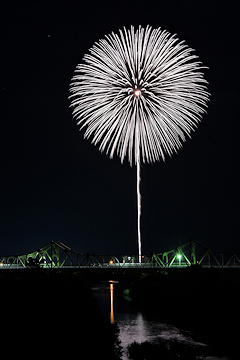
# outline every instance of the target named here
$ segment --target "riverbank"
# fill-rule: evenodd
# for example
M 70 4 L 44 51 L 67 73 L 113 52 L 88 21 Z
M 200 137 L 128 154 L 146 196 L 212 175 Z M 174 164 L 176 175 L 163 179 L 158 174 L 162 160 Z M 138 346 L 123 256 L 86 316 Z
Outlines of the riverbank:
M 41 359 L 68 358 L 74 356 L 94 359 L 104 354 L 104 359 L 121 359 L 121 349 L 118 338 L 118 328 L 102 315 L 88 283 L 79 273 L 69 272 L 45 271 L 40 269 L 28 270 L 14 271 L 9 270 L 0 272 L 0 279 L 2 320 L 0 331 L 1 345 L 0 347 L 2 358 L 12 360 L 20 356 Z

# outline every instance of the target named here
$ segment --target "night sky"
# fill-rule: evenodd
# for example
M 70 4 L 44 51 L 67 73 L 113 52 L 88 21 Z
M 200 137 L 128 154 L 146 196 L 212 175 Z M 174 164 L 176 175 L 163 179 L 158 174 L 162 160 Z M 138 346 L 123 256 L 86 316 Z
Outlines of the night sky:
M 0 6 L 1 64 L 1 105 L 0 109 L 1 129 L 1 145 L 0 160 L 1 172 L 0 255 L 28 253 L 41 247 L 50 241 L 61 241 L 76 251 L 100 254 L 137 254 L 136 167 L 131 168 L 127 161 L 122 165 L 118 156 L 111 160 L 88 140 L 84 140 L 72 118 L 69 97 L 69 84 L 76 66 L 93 43 L 112 31 L 117 32 L 119 28 L 142 25 L 162 28 L 174 33 L 196 51 L 204 65 L 210 67 L 205 73 L 211 95 L 208 111 L 197 130 L 177 154 L 163 162 L 142 166 L 142 253 L 157 252 L 171 249 L 190 239 L 196 240 L 209 247 L 219 251 L 240 253 L 239 168 L 240 99 L 239 58 L 239 14 L 238 1 L 157 0 L 65 1 L 20 1 L 2 0 Z

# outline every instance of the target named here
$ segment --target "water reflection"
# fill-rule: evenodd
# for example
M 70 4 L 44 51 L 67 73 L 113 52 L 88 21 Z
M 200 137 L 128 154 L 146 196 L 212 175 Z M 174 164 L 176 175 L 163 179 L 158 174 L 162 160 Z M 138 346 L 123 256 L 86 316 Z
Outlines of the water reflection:
M 199 343 L 192 340 L 190 332 L 182 331 L 174 326 L 149 319 L 145 318 L 139 311 L 137 314 L 117 314 L 117 321 L 120 331 L 120 339 L 124 348 L 126 348 L 130 343 L 135 342 L 139 343 L 147 341 L 157 343 L 159 338 L 166 339 L 164 340 L 170 341 L 174 340 L 198 346 L 205 346 L 205 344 Z
M 149 335 L 148 330 L 149 330 L 146 325 L 146 322 L 143 316 L 139 311 L 137 314 L 118 314 L 117 318 L 117 322 L 120 330 L 120 338 L 123 348 L 125 348 L 126 349 L 128 345 L 133 342 L 137 342 L 140 343 L 149 340 Z
M 159 339 L 162 339 L 168 342 L 176 341 L 190 346 L 199 348 L 203 347 L 203 353 L 208 345 L 199 342 L 193 341 L 192 337 L 190 332 L 180 330 L 180 329 L 169 324 L 163 323 L 144 317 L 140 312 L 136 313 L 120 313 L 116 312 L 115 319 L 118 325 L 120 332 L 119 337 L 124 351 L 123 355 L 122 360 L 129 360 L 127 348 L 130 344 L 134 342 L 141 343 L 147 341 L 158 344 Z M 210 355 L 205 358 L 207 360 L 231 360 L 227 358 L 222 358 L 215 356 L 210 356 Z
M 99 299 L 99 304 L 104 315 L 109 316 L 109 307 L 110 309 L 110 322 L 112 323 L 117 322 L 120 332 L 119 336 L 124 352 L 122 360 L 129 360 L 127 353 L 127 347 L 133 342 L 141 343 L 147 341 L 155 343 L 161 338 L 167 341 L 175 340 L 179 342 L 189 343 L 192 346 L 201 346 L 205 347 L 207 345 L 192 341 L 190 332 L 183 331 L 171 325 L 157 321 L 153 319 L 143 316 L 141 312 L 137 312 L 132 308 L 130 303 L 123 299 L 123 297 L 114 296 L 114 285 L 115 281 L 111 281 L 103 283 L 92 288 L 95 295 Z M 223 358 L 207 356 L 206 360 L 228 360 Z M 110 291 L 110 297 L 108 296 Z
M 110 321 L 112 325 L 114 322 L 114 317 L 113 302 L 113 295 L 114 287 L 112 282 L 110 282 L 110 300 L 111 298 L 110 305 L 111 303 L 110 308 L 111 308 L 110 315 Z
M 117 283 L 118 283 L 118 281 L 110 280 L 109 279 L 110 287 L 110 320 L 111 324 L 114 324 L 114 285 L 112 284 Z

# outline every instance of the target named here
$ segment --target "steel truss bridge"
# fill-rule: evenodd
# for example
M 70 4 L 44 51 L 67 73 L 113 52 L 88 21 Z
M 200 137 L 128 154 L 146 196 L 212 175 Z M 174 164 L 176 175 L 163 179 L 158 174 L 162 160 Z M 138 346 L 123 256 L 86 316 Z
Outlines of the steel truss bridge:
M 138 255 L 98 255 L 87 253 L 84 254 L 74 251 L 64 244 L 60 242 L 51 242 L 37 250 L 27 254 L 15 256 L 0 256 L 0 269 L 42 268 L 54 269 L 61 268 L 124 268 L 182 268 L 197 265 L 204 267 L 229 268 L 240 268 L 240 254 L 230 254 L 214 251 L 204 246 L 196 241 L 190 240 L 173 249 L 160 253 L 153 253 L 149 255 L 142 255 L 142 263 L 138 263 Z

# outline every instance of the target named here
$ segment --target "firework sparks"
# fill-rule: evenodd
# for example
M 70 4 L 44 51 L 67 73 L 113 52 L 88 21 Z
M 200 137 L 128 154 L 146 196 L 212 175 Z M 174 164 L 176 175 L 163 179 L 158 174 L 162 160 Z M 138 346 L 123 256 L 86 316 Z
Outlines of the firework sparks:
M 154 29 L 148 26 L 144 28 L 140 27 L 135 31 L 133 27 L 129 30 L 119 30 L 119 34 L 112 33 L 97 42 L 83 58 L 83 63 L 77 65 L 70 87 L 70 96 L 73 115 L 80 129 L 85 130 L 85 138 L 91 138 L 94 145 L 99 144 L 99 149 L 107 153 L 112 158 L 116 152 L 122 163 L 126 157 L 131 165 L 136 163 L 138 182 L 137 188 L 138 202 L 138 228 L 139 260 L 141 257 L 141 244 L 140 221 L 141 207 L 140 184 L 140 163 L 151 163 L 161 159 L 165 160 L 166 155 L 171 155 L 179 150 L 185 140 L 197 126 L 206 109 L 209 94 L 207 90 L 207 82 L 202 71 L 204 67 L 192 50 L 183 41 L 179 41 L 177 37 L 160 28 Z

